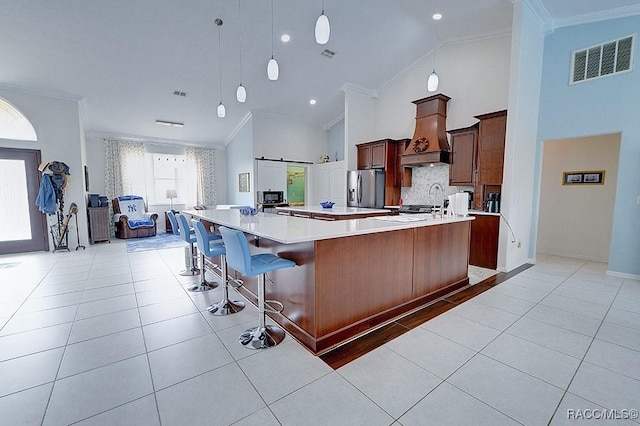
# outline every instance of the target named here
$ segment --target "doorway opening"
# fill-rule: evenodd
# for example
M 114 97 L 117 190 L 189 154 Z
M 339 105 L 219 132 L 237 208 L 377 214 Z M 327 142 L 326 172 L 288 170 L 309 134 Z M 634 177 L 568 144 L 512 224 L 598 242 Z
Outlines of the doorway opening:
M 291 166 L 287 165 L 287 201 L 292 206 L 305 205 L 306 170 L 306 168 L 301 166 Z
M 536 253 L 604 262 L 608 262 L 611 241 L 620 149 L 621 133 L 545 141 L 543 147 Z

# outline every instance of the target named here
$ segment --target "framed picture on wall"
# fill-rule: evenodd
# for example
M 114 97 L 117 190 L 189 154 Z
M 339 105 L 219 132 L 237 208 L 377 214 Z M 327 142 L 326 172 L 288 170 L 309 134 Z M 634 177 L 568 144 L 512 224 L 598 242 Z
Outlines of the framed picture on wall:
M 579 171 L 563 172 L 563 185 L 604 185 L 604 179 L 605 173 L 604 169 L 599 171 Z
M 249 192 L 250 190 L 250 176 L 249 172 L 245 172 L 247 173 L 240 173 L 239 176 L 239 192 Z

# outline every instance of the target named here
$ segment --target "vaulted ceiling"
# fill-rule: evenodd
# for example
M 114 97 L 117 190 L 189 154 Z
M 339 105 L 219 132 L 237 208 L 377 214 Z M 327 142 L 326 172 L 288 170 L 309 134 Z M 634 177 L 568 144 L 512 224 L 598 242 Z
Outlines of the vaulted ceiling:
M 173 140 L 193 144 L 223 144 L 249 113 L 280 116 L 325 126 L 341 116 L 344 109 L 342 88 L 347 85 L 374 91 L 411 65 L 447 42 L 510 33 L 513 4 L 510 0 L 325 0 L 325 12 L 331 23 L 331 38 L 327 45 L 317 45 L 314 39 L 314 24 L 322 9 L 322 0 L 273 0 L 273 37 L 270 0 L 112 0 L 0 0 L 0 85 L 50 95 L 82 100 L 84 128 L 87 133 L 126 136 L 154 140 Z M 535 0 L 551 26 L 566 25 L 581 19 L 589 20 L 612 8 L 623 12 L 638 11 L 639 0 Z M 265 66 L 273 53 L 281 68 L 279 81 L 268 81 Z M 237 103 L 234 92 L 241 81 L 248 91 L 247 103 Z M 157 119 L 185 123 L 183 128 L 160 126 L 154 123 Z M 215 109 L 221 100 L 226 106 L 227 117 L 218 119 Z M 331 59 L 321 54 L 326 48 L 336 53 Z M 286 44 L 279 40 L 285 32 L 292 38 Z M 444 16 L 438 22 L 431 18 L 436 11 Z M 213 24 L 216 17 L 224 20 L 221 28 Z M 185 92 L 186 96 L 174 95 L 174 91 Z M 316 99 L 316 105 L 309 105 L 309 99 Z

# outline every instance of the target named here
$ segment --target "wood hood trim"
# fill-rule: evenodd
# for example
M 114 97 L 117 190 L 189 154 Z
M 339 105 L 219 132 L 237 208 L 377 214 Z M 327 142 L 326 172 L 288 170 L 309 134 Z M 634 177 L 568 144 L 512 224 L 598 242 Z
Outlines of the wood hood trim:
M 410 166 L 416 166 L 426 164 L 442 162 L 449 163 L 449 157 L 450 147 L 447 139 L 446 128 L 446 112 L 447 102 L 451 99 L 447 96 L 441 93 L 411 102 L 416 104 L 416 124 L 414 134 L 409 144 L 400 158 L 401 165 Z

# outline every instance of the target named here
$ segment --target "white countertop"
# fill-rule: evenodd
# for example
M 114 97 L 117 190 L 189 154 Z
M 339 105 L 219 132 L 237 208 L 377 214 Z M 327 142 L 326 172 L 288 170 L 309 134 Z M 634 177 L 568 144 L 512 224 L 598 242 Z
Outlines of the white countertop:
M 500 216 L 500 213 L 487 212 L 480 210 L 470 210 L 467 212 L 471 215 L 481 215 L 496 216 Z
M 238 209 L 222 210 L 191 210 L 182 212 L 214 223 L 236 229 L 281 243 L 288 244 L 383 232 L 427 226 L 435 226 L 443 224 L 468 221 L 475 219 L 471 217 L 462 217 L 434 219 L 430 215 L 414 214 L 410 222 L 389 220 L 389 218 L 401 216 L 385 216 L 334 221 L 323 221 L 276 214 L 260 213 L 254 216 L 242 216 Z
M 309 206 L 305 205 L 302 206 L 276 207 L 276 210 L 293 211 L 302 211 L 312 213 L 321 213 L 335 215 L 367 214 L 368 213 L 374 214 L 379 213 L 389 213 L 390 211 L 386 209 L 361 208 L 355 207 L 348 207 L 334 206 L 331 208 L 324 208 L 320 206 Z

